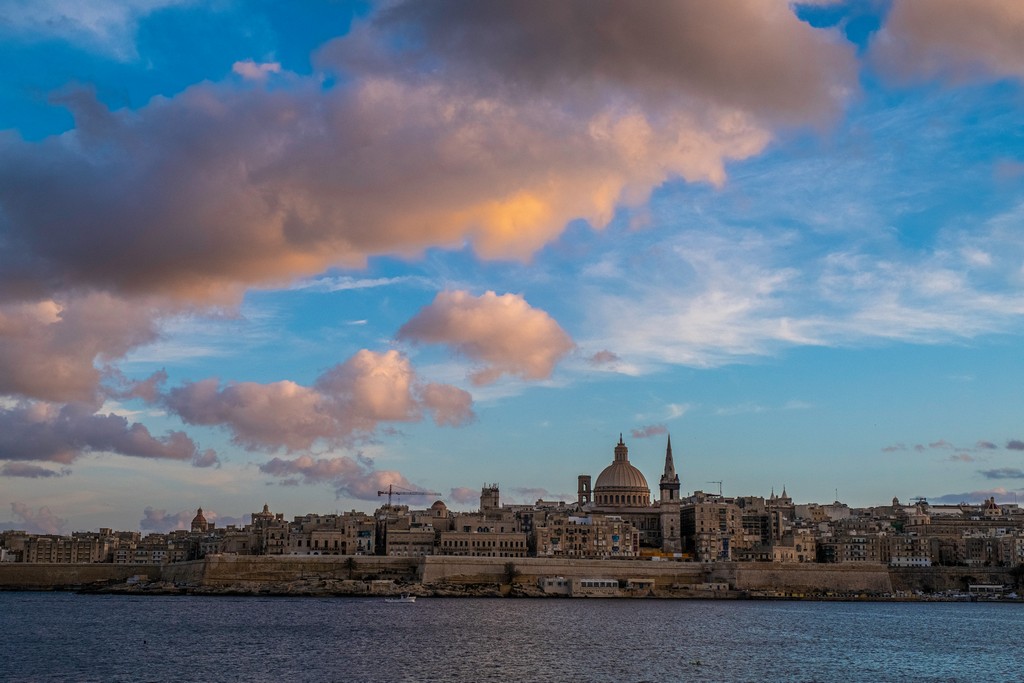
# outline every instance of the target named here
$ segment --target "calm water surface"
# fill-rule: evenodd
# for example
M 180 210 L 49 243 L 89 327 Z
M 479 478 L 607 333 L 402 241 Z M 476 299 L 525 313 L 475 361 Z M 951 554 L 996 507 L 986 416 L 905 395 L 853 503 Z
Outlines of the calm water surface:
M 421 599 L 413 605 L 385 604 L 382 599 L 95 596 L 58 593 L 0 593 L 0 681 L 323 681 L 384 682 L 456 681 L 594 682 L 763 681 L 1024 681 L 1024 605 L 990 603 L 843 603 L 696 601 Z

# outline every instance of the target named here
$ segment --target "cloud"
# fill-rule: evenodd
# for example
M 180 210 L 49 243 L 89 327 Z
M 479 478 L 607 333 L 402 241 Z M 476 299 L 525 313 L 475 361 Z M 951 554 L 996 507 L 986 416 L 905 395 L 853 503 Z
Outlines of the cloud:
M 948 504 L 969 503 L 978 504 L 983 502 L 991 497 L 995 498 L 997 502 L 1016 502 L 1016 497 L 1013 492 L 1009 491 L 1004 488 L 1000 487 L 993 489 L 969 492 L 945 494 L 937 497 L 928 497 L 929 502 L 937 504 Z
M 62 468 L 58 471 L 22 462 L 6 462 L 0 469 L 0 476 L 34 478 L 45 478 L 66 476 L 72 473 L 69 468 Z
M 267 79 L 270 74 L 277 74 L 281 72 L 281 66 L 279 62 L 257 63 L 250 59 L 249 60 L 237 61 L 232 65 L 232 72 L 247 80 L 258 81 L 263 81 Z
M 130 423 L 125 417 L 113 414 L 95 414 L 91 407 L 77 404 L 60 405 L 38 402 L 21 402 L 12 407 L 0 409 L 0 459 L 20 461 L 45 461 L 69 464 L 85 453 L 113 453 L 133 457 L 178 460 L 191 460 L 199 465 L 214 464 L 216 457 L 211 450 L 200 453 L 194 441 L 181 431 L 171 431 L 159 438 L 152 436 L 147 427 L 139 423 Z
M 593 365 L 605 365 L 614 363 L 620 360 L 619 355 L 607 350 L 601 350 L 590 356 L 587 360 Z
M 395 65 L 433 67 L 470 86 L 492 92 L 502 88 L 523 98 L 537 92 L 549 99 L 574 98 L 585 104 L 597 93 L 611 91 L 655 109 L 694 100 L 757 114 L 769 119 L 803 123 L 820 120 L 835 113 L 844 87 L 853 87 L 855 68 L 852 48 L 835 33 L 814 29 L 799 20 L 785 3 L 738 2 L 726 3 L 597 3 L 575 0 L 553 4 L 538 0 L 514 3 L 469 3 L 453 0 L 435 3 L 399 2 L 354 29 L 354 40 L 339 40 L 325 49 L 325 55 L 355 67 L 392 69 Z M 394 54 L 383 54 L 375 47 L 383 44 L 417 46 Z
M 398 338 L 419 343 L 445 344 L 469 358 L 482 364 L 482 368 L 472 373 L 471 379 L 475 385 L 489 385 L 505 374 L 532 380 L 545 379 L 551 376 L 555 365 L 575 347 L 572 339 L 545 311 L 531 307 L 522 296 L 514 294 L 497 295 L 491 290 L 477 298 L 464 291 L 446 291 L 438 294 L 430 305 L 423 308 L 398 331 Z
M 517 504 L 518 500 L 523 502 L 520 504 L 533 504 L 539 500 L 550 500 L 552 495 L 547 489 L 538 487 L 516 487 L 508 491 L 510 504 Z M 557 496 L 556 494 L 555 499 L 566 498 L 566 496 Z M 576 495 L 567 497 L 574 500 Z
M 716 408 L 714 415 L 723 416 L 730 416 L 746 414 L 758 414 L 766 412 L 770 409 L 761 405 L 748 402 L 741 404 Z
M 172 6 L 193 4 L 196 0 L 92 0 L 85 2 L 58 0 L 3 0 L 0 4 L 3 20 L 0 24 L 0 35 L 5 35 L 29 42 L 57 39 L 71 43 L 85 49 L 114 57 L 122 61 L 136 57 L 135 35 L 139 21 L 150 13 Z
M 649 373 L 666 364 L 710 368 L 776 354 L 795 346 L 853 347 L 890 342 L 937 344 L 999 332 L 1016 332 L 1024 318 L 1024 298 L 1020 293 L 1020 266 L 1024 245 L 1014 228 L 1024 216 L 1022 205 L 979 225 L 942 229 L 933 248 L 911 250 L 887 240 L 869 246 L 859 239 L 825 252 L 805 234 L 790 230 L 735 227 L 746 220 L 767 223 L 791 220 L 770 212 L 751 217 L 750 211 L 738 211 L 718 222 L 698 209 L 677 218 L 685 199 L 681 192 L 662 207 L 663 228 L 640 253 L 607 252 L 599 263 L 571 282 L 587 318 L 576 336 L 582 348 L 611 348 L 640 373 Z M 992 266 L 976 267 L 967 254 L 973 249 L 992 254 Z M 738 202 L 757 192 L 781 193 L 783 188 L 753 186 L 731 198 Z M 848 227 L 830 225 L 827 230 L 843 233 Z M 883 191 L 871 185 L 864 192 Z
M 0 302 L 0 394 L 14 395 L 53 401 L 88 401 L 95 397 L 101 373 L 96 366 L 97 360 L 109 362 L 122 357 L 130 350 L 157 338 L 150 301 L 130 302 L 105 294 L 63 296 L 56 299 L 39 299 L 25 302 Z
M 453 503 L 465 505 L 479 503 L 480 493 L 479 489 L 474 489 L 467 487 L 459 487 L 457 488 L 452 488 L 449 493 L 449 498 Z
M 667 434 L 667 428 L 663 425 L 650 425 L 637 428 L 631 429 L 631 434 L 632 438 L 647 438 Z
M 26 504 L 19 502 L 11 502 L 11 509 L 16 519 L 21 521 L 16 522 L 19 529 L 34 534 L 62 534 L 67 526 L 68 520 L 60 517 L 51 511 L 49 507 L 43 506 L 36 511 L 32 511 Z
M 392 486 L 399 490 L 412 491 L 422 490 L 411 483 L 400 473 L 396 471 L 373 469 L 372 462 L 347 456 L 328 458 L 316 458 L 306 455 L 290 460 L 277 457 L 260 466 L 260 471 L 279 478 L 300 477 L 303 483 L 308 484 L 328 483 L 334 486 L 337 498 L 348 497 L 365 500 L 379 499 L 378 492 Z M 396 504 L 404 502 L 401 496 Z
M 422 389 L 421 396 L 423 405 L 432 412 L 434 421 L 439 426 L 462 426 L 472 421 L 475 417 L 472 408 L 472 397 L 469 392 L 450 385 L 435 383 L 429 383 Z
M 928 446 L 931 449 L 935 449 L 950 450 L 954 449 L 954 445 L 943 439 L 933 442 L 929 443 Z
M 999 448 L 995 443 L 985 440 L 979 440 L 976 444 L 976 450 L 991 450 Z
M 600 229 L 610 222 L 618 206 L 637 206 L 667 179 L 724 184 L 726 162 L 759 154 L 770 143 L 774 125 L 817 124 L 833 116 L 856 83 L 854 49 L 833 31 L 815 29 L 795 16 L 784 3 L 707 3 L 633 6 L 576 2 L 557 9 L 538 1 L 521 7 L 392 6 L 329 45 L 315 59 L 319 71 L 309 76 L 281 72 L 282 88 L 236 77 L 198 83 L 172 96 L 154 98 L 141 108 L 110 111 L 88 88 L 70 89 L 52 98 L 76 117 L 73 131 L 37 142 L 6 135 L 0 142 L 0 286 L 51 293 L 81 287 L 122 293 L 157 292 L 195 301 L 236 301 L 245 285 L 281 285 L 335 266 L 356 267 L 375 255 L 413 255 L 433 247 L 475 249 L 482 257 L 527 259 L 579 218 Z M 131 26 L 141 7 L 130 5 L 95 24 Z M 238 61 L 236 71 L 259 76 L 274 67 Z M 404 50 L 412 33 L 421 38 L 419 51 Z
M 176 530 L 187 530 L 191 528 L 191 522 L 197 511 L 182 511 L 172 514 L 163 509 L 157 509 L 147 506 L 144 511 L 144 515 L 139 524 L 140 530 L 158 533 L 166 533 Z M 207 515 L 204 510 L 204 518 Z
M 884 25 L 870 46 L 870 57 L 884 71 L 902 80 L 937 78 L 956 83 L 974 79 L 1024 78 L 1024 47 L 1020 38 L 1020 28 L 1024 23 L 1024 7 L 1017 3 L 998 0 L 978 0 L 968 3 L 951 0 L 936 0 L 926 3 L 919 3 L 912 0 L 897 0 L 889 11 Z
M 216 378 L 187 383 L 170 389 L 161 397 L 161 404 L 189 424 L 222 426 L 230 431 L 234 442 L 250 450 L 302 450 L 311 448 L 318 442 L 335 445 L 372 434 L 381 422 L 413 422 L 421 420 L 426 411 L 439 426 L 460 426 L 474 420 L 471 395 L 457 387 L 435 383 L 420 384 L 410 361 L 396 350 L 378 353 L 363 349 L 344 362 L 325 370 L 310 388 L 288 380 L 264 384 L 252 382 L 220 383 Z
M 1020 450 L 1024 451 L 1024 441 L 1016 439 L 1011 439 L 1006 443 L 1006 448 L 1010 450 Z
M 953 462 L 974 462 L 978 459 L 967 453 L 960 452 L 950 455 L 948 459 Z
M 1013 479 L 1024 478 L 1024 470 L 1017 468 L 997 468 L 999 469 L 983 470 L 979 470 L 979 473 L 987 479 Z
M 904 451 L 908 450 L 906 445 L 902 443 L 899 443 L 891 445 L 882 448 L 881 450 L 884 452 L 895 452 Z

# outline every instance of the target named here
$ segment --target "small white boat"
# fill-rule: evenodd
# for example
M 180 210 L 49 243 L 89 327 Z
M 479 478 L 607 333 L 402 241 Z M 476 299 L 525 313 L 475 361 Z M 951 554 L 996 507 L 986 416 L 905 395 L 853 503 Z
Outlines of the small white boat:
M 415 603 L 416 599 L 416 596 L 404 593 L 397 597 L 391 597 L 385 598 L 385 602 L 390 603 Z

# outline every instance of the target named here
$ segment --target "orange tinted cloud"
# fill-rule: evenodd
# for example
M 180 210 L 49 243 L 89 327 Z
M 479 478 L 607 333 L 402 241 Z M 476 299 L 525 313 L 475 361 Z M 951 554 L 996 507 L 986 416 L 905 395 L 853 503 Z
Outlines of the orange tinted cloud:
M 0 303 L 0 393 L 56 401 L 89 401 L 94 399 L 101 372 L 94 366 L 97 359 L 109 361 L 121 357 L 132 348 L 155 339 L 157 335 L 152 312 L 144 302 L 130 302 L 110 295 L 97 293 L 85 296 L 73 296 L 20 303 Z
M 483 366 L 470 376 L 474 384 L 481 385 L 492 383 L 505 374 L 531 380 L 546 379 L 552 374 L 555 364 L 574 348 L 574 342 L 552 317 L 542 310 L 531 307 L 522 296 L 514 294 L 497 295 L 491 290 L 477 298 L 464 291 L 440 292 L 431 304 L 423 308 L 398 331 L 398 338 L 420 343 L 445 344 Z
M 379 19 L 328 45 L 315 60 L 324 71 L 309 77 L 277 72 L 280 88 L 241 78 L 197 84 L 172 97 L 157 97 L 139 109 L 110 111 L 88 89 L 68 90 L 54 99 L 75 114 L 75 130 L 39 142 L 0 137 L 0 288 L 53 292 L 80 286 L 129 293 L 158 292 L 199 301 L 236 301 L 247 286 L 276 285 L 335 266 L 358 266 L 375 254 L 417 254 L 430 247 L 460 248 L 469 243 L 484 258 L 527 259 L 577 218 L 603 228 L 620 205 L 637 205 L 667 179 L 723 184 L 726 162 L 759 154 L 771 140 L 775 125 L 818 124 L 835 112 L 855 83 L 852 47 L 828 32 L 799 21 L 784 3 L 747 2 L 719 3 L 412 3 L 382 11 Z M 366 46 L 401 45 L 409 34 L 424 39 L 426 54 Z M 341 77 L 327 89 L 323 77 L 332 72 Z M 247 73 L 267 70 L 255 64 L 235 68 Z
M 318 442 L 335 444 L 371 434 L 381 422 L 412 422 L 421 420 L 425 412 L 433 413 L 436 424 L 458 426 L 472 419 L 471 399 L 467 391 L 443 384 L 422 384 L 408 359 L 395 350 L 378 353 L 364 349 L 320 375 L 311 388 L 287 380 L 265 384 L 250 382 L 229 383 L 223 386 L 214 378 L 170 388 L 160 401 L 188 424 L 222 426 L 230 431 L 234 442 L 250 450 L 275 450 L 281 448 L 292 451 L 312 448 Z
M 307 455 L 303 455 L 291 460 L 276 457 L 259 467 L 261 472 L 282 478 L 297 477 L 305 484 L 329 483 L 335 487 L 337 496 L 369 500 L 377 499 L 379 490 L 387 490 L 389 485 L 409 491 L 420 489 L 410 482 L 400 472 L 387 470 L 374 470 L 372 461 L 364 458 L 357 459 L 347 456 L 328 458 L 317 458 Z

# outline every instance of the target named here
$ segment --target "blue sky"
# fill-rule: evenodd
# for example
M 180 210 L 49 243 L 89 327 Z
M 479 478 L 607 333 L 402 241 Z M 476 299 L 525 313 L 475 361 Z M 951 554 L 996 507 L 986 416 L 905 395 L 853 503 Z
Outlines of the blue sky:
M 871 505 L 923 496 L 934 502 L 1014 500 L 1024 489 L 1024 235 L 1024 48 L 1018 39 L 1024 11 L 1006 2 L 710 3 L 385 3 L 0 0 L 0 389 L 0 527 L 64 533 L 107 526 L 160 532 L 187 523 L 199 505 L 220 523 L 238 522 L 265 503 L 287 515 L 375 508 L 386 485 L 433 492 L 454 508 L 473 509 L 483 483 L 499 482 L 505 503 L 574 497 L 577 474 L 601 472 L 620 433 L 655 490 L 669 432 L 684 489 L 762 496 L 785 487 L 796 500 Z

